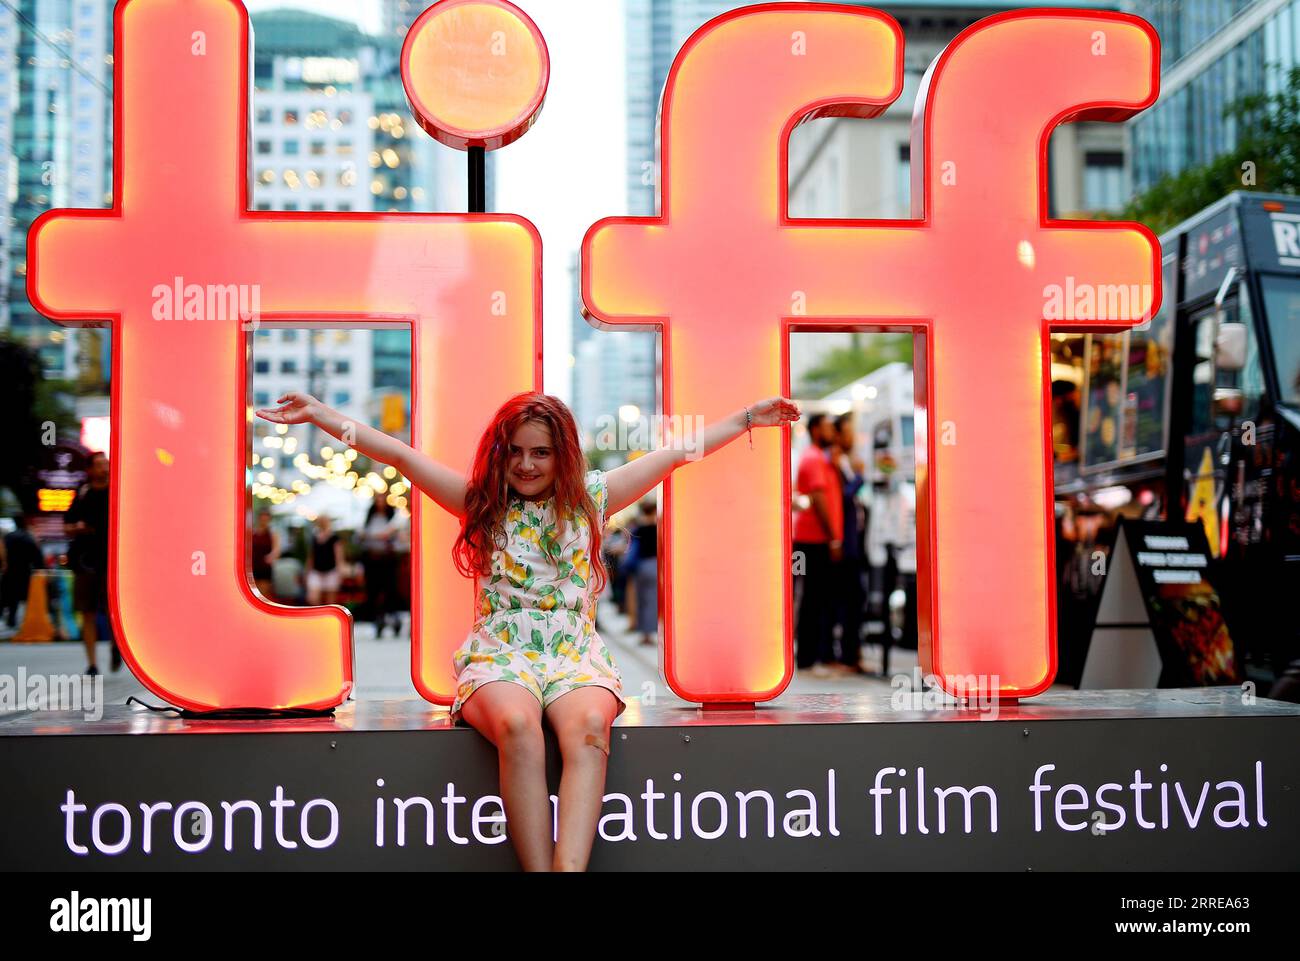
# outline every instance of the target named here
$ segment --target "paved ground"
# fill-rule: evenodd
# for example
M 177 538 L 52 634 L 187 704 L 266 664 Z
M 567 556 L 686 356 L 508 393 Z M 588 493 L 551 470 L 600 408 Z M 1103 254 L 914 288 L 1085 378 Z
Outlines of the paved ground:
M 356 697 L 368 699 L 402 699 L 418 697 L 410 678 L 410 655 L 409 634 L 377 639 L 372 625 L 361 621 L 355 625 Z M 657 646 L 639 645 L 637 637 L 626 632 L 626 620 L 607 602 L 601 605 L 601 631 L 623 675 L 626 697 L 653 697 L 670 703 L 676 700 L 659 676 Z M 18 644 L 7 641 L 9 631 L 0 632 L 0 676 L 15 677 L 22 666 L 28 675 L 69 675 L 84 672 L 87 663 L 81 643 Z M 865 676 L 819 677 L 800 671 L 787 689 L 787 694 L 880 692 L 888 693 L 892 690 L 887 679 Z M 131 694 L 152 705 L 161 700 L 146 690 L 124 666 L 116 673 L 109 671 L 110 653 L 108 642 L 99 643 L 98 665 L 104 679 L 104 703 L 121 705 Z M 910 673 L 916 665 L 916 652 L 896 649 L 891 652 L 890 674 Z M 864 664 L 870 669 L 879 670 L 880 648 L 876 645 L 864 646 Z M 8 707 L 0 703 L 0 712 Z

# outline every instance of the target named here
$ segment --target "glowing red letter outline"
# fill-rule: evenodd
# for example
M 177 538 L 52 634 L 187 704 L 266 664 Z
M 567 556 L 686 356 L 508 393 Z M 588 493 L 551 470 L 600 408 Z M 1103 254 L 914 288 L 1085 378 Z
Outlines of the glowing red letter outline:
M 1054 323 L 1088 329 L 1122 329 L 1150 317 L 1159 304 L 1158 243 L 1147 228 L 1134 224 L 1051 221 L 1047 216 L 1046 149 L 1052 128 L 1071 119 L 1124 120 L 1155 101 L 1158 81 L 1158 39 L 1147 22 L 1123 14 L 1056 10 L 1015 11 L 984 19 L 958 36 L 931 68 L 919 97 L 912 139 L 913 221 L 792 220 L 787 213 L 787 143 L 792 126 L 809 117 L 878 115 L 901 91 L 901 31 L 884 12 L 829 4 L 777 3 L 734 10 L 701 27 L 686 43 L 670 71 L 661 107 L 659 216 L 602 220 L 589 230 L 583 249 L 583 298 L 597 325 L 658 328 L 663 336 L 665 413 L 716 418 L 745 402 L 789 390 L 786 347 L 790 330 L 912 330 L 917 342 L 918 571 L 923 669 L 949 679 L 978 676 L 1003 697 L 1030 696 L 1047 688 L 1056 671 L 1046 287 L 1067 284 L 1137 289 L 1140 301 L 1113 316 Z M 791 678 L 789 482 L 788 437 L 766 430 L 755 434 L 753 451 L 740 442 L 674 475 L 666 484 L 662 670 L 671 688 L 684 699 L 703 702 L 758 701 L 777 696 Z
M 294 609 L 270 603 L 252 592 L 246 558 L 245 477 L 248 423 L 248 339 L 239 319 L 153 320 L 153 290 L 178 278 L 200 285 L 259 284 L 262 322 L 287 326 L 405 325 L 413 335 L 413 445 L 462 470 L 469 463 L 482 427 L 506 395 L 540 386 L 540 237 L 529 222 L 509 215 L 403 215 L 249 212 L 247 159 L 249 32 L 247 12 L 237 0 L 125 0 L 116 6 L 114 207 L 106 211 L 50 211 L 32 226 L 29 243 L 29 297 L 41 312 L 61 323 L 113 325 L 110 612 L 130 669 L 155 693 L 187 709 L 325 707 L 340 704 L 352 686 L 351 618 L 341 607 Z M 459 521 L 420 498 L 414 501 L 413 678 L 422 697 L 448 705 L 455 695 L 451 656 L 472 620 L 472 586 L 448 562 Z

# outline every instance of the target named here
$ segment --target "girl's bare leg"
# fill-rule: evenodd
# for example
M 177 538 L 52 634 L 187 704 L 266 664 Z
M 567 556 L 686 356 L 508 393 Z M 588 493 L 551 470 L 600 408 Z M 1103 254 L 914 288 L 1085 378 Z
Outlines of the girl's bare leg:
M 612 723 L 618 712 L 618 701 L 610 690 L 596 686 L 576 688 L 556 699 L 546 710 L 545 715 L 556 733 L 563 760 L 563 766 L 559 792 L 559 815 L 558 838 L 554 853 L 553 869 L 557 871 L 586 871 L 602 806 Z
M 536 697 L 519 685 L 506 681 L 492 681 L 479 688 L 462 705 L 462 718 L 496 746 L 499 754 L 499 780 L 511 840 L 524 871 L 551 871 L 554 844 L 551 807 L 545 772 L 545 745 L 542 727 L 542 709 Z

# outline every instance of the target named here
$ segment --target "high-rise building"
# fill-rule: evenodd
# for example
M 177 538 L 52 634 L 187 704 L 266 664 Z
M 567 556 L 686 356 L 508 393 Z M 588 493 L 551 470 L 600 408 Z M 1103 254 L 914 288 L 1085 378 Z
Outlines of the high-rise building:
M 795 128 L 789 146 L 789 213 L 792 217 L 890 219 L 911 217 L 911 141 L 913 108 L 927 68 L 962 30 L 979 20 L 1003 10 L 1027 5 L 987 0 L 875 0 L 869 5 L 886 11 L 900 23 L 905 39 L 903 92 L 884 114 L 872 119 L 826 118 Z M 1125 133 L 1123 125 L 1093 122 L 1067 124 L 1054 131 L 1049 148 L 1050 203 L 1052 216 L 1065 217 L 1120 210 L 1129 195 L 1125 183 Z M 828 349 L 852 346 L 853 334 L 836 332 L 792 339 L 790 354 L 791 382 L 796 392 L 804 375 L 821 360 Z M 1065 2 L 1052 5 L 1104 7 L 1108 4 Z
M 606 436 L 619 420 L 645 418 L 645 426 L 655 411 L 657 364 L 654 335 L 624 330 L 596 330 L 579 314 L 575 314 L 573 326 L 571 406 L 587 447 L 606 448 L 616 463 L 625 456 Z M 575 252 L 569 264 L 573 304 L 580 304 L 580 274 L 578 257 Z M 624 431 L 624 438 L 645 439 L 645 433 L 633 433 L 630 427 Z M 647 340 L 651 349 L 645 350 Z
M 0 4 L 0 148 L 6 148 L 4 189 L 0 191 L 0 230 L 4 230 L 4 242 L 0 244 L 0 330 L 9 327 L 9 291 L 12 282 L 9 238 L 11 231 L 12 203 L 8 187 L 16 160 L 13 154 L 13 110 L 17 94 L 16 50 L 18 41 L 18 22 L 16 9 Z
M 46 210 L 65 207 L 100 208 L 111 205 L 111 165 L 112 3 L 108 0 L 27 0 L 0 6 L 0 153 L 8 162 L 4 193 L 3 246 L 4 297 L 0 309 L 0 325 L 36 349 L 48 374 L 77 381 L 82 392 L 100 390 L 107 378 L 108 338 L 98 331 L 79 331 L 56 326 L 36 312 L 26 297 L 26 240 L 31 224 Z
M 374 62 L 370 38 L 354 23 L 295 10 L 279 9 L 253 15 L 254 90 L 252 108 L 252 205 L 259 210 L 318 211 L 371 211 L 388 184 L 372 176 L 378 116 L 364 70 Z M 262 408 L 289 390 L 305 390 L 351 417 L 367 421 L 372 399 L 373 342 L 371 330 L 259 330 L 253 335 L 253 405 Z M 300 476 L 291 455 L 282 451 L 262 455 L 280 461 L 266 468 L 285 489 Z M 270 427 L 258 422 L 255 434 L 270 434 Z
M 409 22 L 424 9 L 385 3 L 386 26 L 378 36 L 364 32 L 356 23 L 295 9 L 275 9 L 254 14 L 253 203 L 260 210 L 411 212 L 464 211 L 468 198 L 465 154 L 435 143 L 412 120 L 400 75 L 400 49 Z M 405 329 L 262 330 L 254 336 L 253 402 L 261 407 L 288 390 L 307 390 L 345 413 L 403 436 L 409 429 L 411 378 L 411 338 Z M 283 489 L 302 477 L 292 465 L 295 455 L 312 452 L 309 437 L 293 454 L 258 451 L 275 462 L 266 468 Z M 489 157 L 489 208 L 494 184 Z M 271 431 L 258 423 L 259 435 Z
M 1207 162 L 1236 148 L 1241 134 L 1236 119 L 1223 116 L 1226 106 L 1248 95 L 1276 93 L 1285 86 L 1288 71 L 1300 63 L 1300 0 L 1128 0 L 1126 8 L 1153 23 L 1162 41 L 1161 88 L 1158 103 L 1129 122 L 1134 189 L 1144 191 L 1161 178 Z
M 627 162 L 628 213 L 636 217 L 656 214 L 656 127 L 661 96 L 672 64 L 679 50 L 694 31 L 714 17 L 733 8 L 751 5 L 743 0 L 625 0 L 626 44 L 627 135 L 628 139 Z
M 255 208 L 261 210 L 355 211 L 373 209 L 369 158 L 376 154 L 371 120 L 374 116 L 373 99 L 359 84 L 359 62 L 353 49 L 352 56 L 288 56 L 278 53 L 259 36 L 255 45 L 257 89 L 253 111 L 252 148 Z
M 381 0 L 382 10 L 381 32 L 383 37 L 396 37 L 399 41 L 404 37 L 412 22 L 429 5 L 428 0 Z
M 905 36 L 905 91 L 885 114 L 870 121 L 829 119 L 797 128 L 790 141 L 790 213 L 795 217 L 910 217 L 910 127 L 912 108 L 921 78 L 933 59 L 966 26 L 1000 10 L 1026 5 L 986 0 L 907 0 L 903 3 L 874 0 L 868 5 L 886 10 L 901 23 Z M 628 146 L 626 176 L 629 213 L 642 216 L 656 213 L 656 128 L 661 96 L 671 65 L 682 45 L 699 26 L 725 11 L 748 4 L 727 0 L 626 0 Z M 1054 213 L 1062 216 L 1082 211 L 1118 209 L 1126 199 L 1123 128 L 1112 124 L 1071 124 L 1054 135 L 1051 155 Z M 619 340 L 599 334 L 595 351 L 599 364 L 632 369 L 619 388 L 626 402 L 654 409 L 657 338 L 651 333 L 629 333 Z M 792 381 L 816 361 L 816 354 L 844 334 L 802 339 L 791 355 Z M 1069 0 L 1056 6 L 1106 6 Z M 649 371 L 647 382 L 639 380 L 641 370 Z
M 748 4 L 734 0 L 625 0 L 627 131 L 627 211 L 634 216 L 648 216 L 656 213 L 656 128 L 660 98 L 671 64 L 682 45 L 697 28 L 724 11 Z M 647 417 L 658 411 L 658 336 L 651 332 L 625 331 L 592 331 L 580 316 L 575 316 L 573 348 L 575 413 L 584 432 L 594 435 L 601 418 L 615 417 L 633 406 Z M 574 297 L 575 312 L 580 307 L 579 297 Z

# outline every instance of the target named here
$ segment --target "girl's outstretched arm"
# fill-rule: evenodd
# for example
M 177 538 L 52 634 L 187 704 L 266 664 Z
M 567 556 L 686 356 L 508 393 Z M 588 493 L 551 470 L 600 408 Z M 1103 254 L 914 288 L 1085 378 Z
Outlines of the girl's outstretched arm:
M 396 439 L 368 425 L 347 418 L 310 395 L 302 392 L 290 392 L 278 399 L 278 408 L 257 410 L 257 416 L 274 423 L 291 424 L 311 423 L 375 461 L 393 466 L 438 504 L 457 517 L 464 517 L 466 481 L 462 475 Z
M 748 428 L 746 409 L 741 410 L 706 427 L 693 446 L 677 445 L 656 450 L 616 468 L 607 474 L 608 501 L 607 514 L 612 514 L 633 503 L 658 484 L 679 466 L 712 453 L 744 434 Z M 747 409 L 753 428 L 780 426 L 798 419 L 801 411 L 792 400 L 776 397 L 752 405 Z

